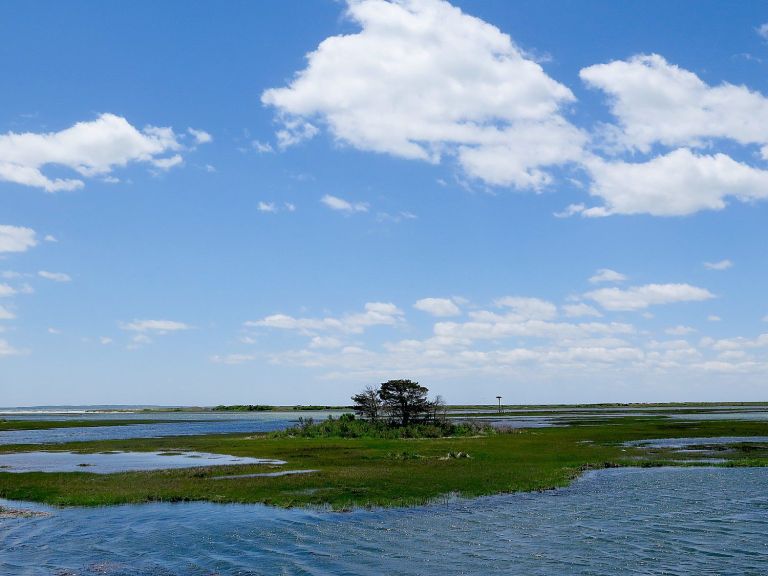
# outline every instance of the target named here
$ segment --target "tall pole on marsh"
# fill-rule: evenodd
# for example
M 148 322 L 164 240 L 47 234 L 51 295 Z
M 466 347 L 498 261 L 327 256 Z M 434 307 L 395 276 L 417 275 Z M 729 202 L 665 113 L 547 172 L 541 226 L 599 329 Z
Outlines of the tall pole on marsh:
M 498 401 L 499 406 L 498 408 L 500 414 L 502 412 L 501 403 L 502 396 L 496 396 L 496 397 Z

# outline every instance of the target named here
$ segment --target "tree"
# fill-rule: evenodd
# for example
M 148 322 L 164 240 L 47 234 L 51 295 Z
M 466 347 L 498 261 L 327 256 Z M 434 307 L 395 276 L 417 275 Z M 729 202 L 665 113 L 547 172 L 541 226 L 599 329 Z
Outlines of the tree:
M 378 396 L 382 402 L 385 411 L 391 419 L 404 426 L 418 420 L 430 411 L 430 404 L 427 398 L 428 389 L 410 380 L 390 380 L 380 385 Z
M 350 397 L 354 403 L 354 410 L 357 415 L 365 417 L 374 422 L 378 421 L 381 415 L 383 406 L 379 395 L 379 391 L 374 387 L 369 385 L 361 392 Z

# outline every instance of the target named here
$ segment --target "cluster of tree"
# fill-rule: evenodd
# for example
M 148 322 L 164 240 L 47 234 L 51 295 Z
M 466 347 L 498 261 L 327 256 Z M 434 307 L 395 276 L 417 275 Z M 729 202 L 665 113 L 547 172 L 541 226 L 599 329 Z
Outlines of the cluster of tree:
M 212 411 L 227 411 L 242 412 L 265 411 L 269 411 L 273 409 L 273 407 L 269 405 L 220 405 L 212 408 Z
M 416 423 L 444 420 L 446 411 L 444 402 L 439 395 L 432 400 L 427 399 L 428 389 L 410 380 L 389 380 L 378 387 L 368 386 L 361 392 L 352 396 L 354 412 L 358 415 L 364 417 L 373 422 L 386 421 L 390 423 L 405 426 Z

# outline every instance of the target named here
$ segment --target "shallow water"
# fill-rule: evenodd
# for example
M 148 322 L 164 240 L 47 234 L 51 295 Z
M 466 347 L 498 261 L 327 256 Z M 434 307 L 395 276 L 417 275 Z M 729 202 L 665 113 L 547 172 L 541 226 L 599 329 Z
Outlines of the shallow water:
M 10 575 L 212 576 L 269 574 L 359 575 L 398 574 L 612 575 L 621 574 L 767 574 L 768 557 L 768 469 L 613 469 L 590 473 L 565 490 L 500 496 L 400 510 L 364 511 L 342 514 L 318 511 L 282 510 L 256 506 L 199 503 L 135 505 L 92 509 L 52 509 L 35 505 L 31 508 L 53 511 L 51 517 L 0 519 L 0 573 Z M 21 504 L 0 501 L 13 508 Z
M 338 416 L 338 412 L 250 412 L 246 413 L 165 413 L 143 414 L 101 414 L 84 416 L 80 414 L 69 416 L 60 415 L 18 416 L 9 419 L 38 420 L 80 420 L 85 419 L 97 421 L 141 419 L 174 420 L 173 422 L 163 422 L 114 426 L 78 427 L 41 430 L 22 430 L 0 431 L 0 445 L 19 444 L 49 444 L 85 441 L 213 434 L 270 432 L 284 429 L 297 423 L 300 416 L 323 420 L 332 414 Z
M 625 446 L 636 446 L 646 448 L 684 448 L 696 446 L 717 445 L 722 445 L 742 443 L 764 443 L 768 442 L 768 436 L 748 436 L 746 437 L 733 437 L 673 438 L 651 439 L 632 441 L 624 443 Z
M 141 471 L 214 466 L 256 464 L 285 464 L 284 461 L 198 452 L 118 452 L 82 454 L 64 451 L 36 451 L 5 454 L 0 454 L 0 472 L 22 473 L 29 472 L 82 472 L 102 474 L 130 471 Z

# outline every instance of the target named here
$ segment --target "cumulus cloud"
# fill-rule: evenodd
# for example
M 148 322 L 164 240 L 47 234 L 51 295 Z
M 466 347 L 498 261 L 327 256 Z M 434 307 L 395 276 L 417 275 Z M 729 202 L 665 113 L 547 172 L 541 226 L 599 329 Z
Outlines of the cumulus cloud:
M 208 132 L 191 128 L 188 128 L 188 132 L 194 139 L 196 144 L 201 144 L 208 143 L 212 142 L 213 138 Z
M 163 334 L 169 332 L 182 331 L 192 329 L 189 325 L 181 322 L 168 320 L 135 320 L 128 323 L 123 323 L 119 326 L 124 330 L 141 333 L 148 333 Z
M 612 112 L 618 120 L 621 130 L 614 133 L 623 145 L 648 153 L 654 143 L 659 143 L 667 146 L 702 147 L 708 145 L 712 139 L 729 139 L 741 144 L 768 144 L 768 134 L 763 128 L 768 122 L 768 98 L 745 87 L 725 83 L 719 86 L 710 86 L 701 80 L 696 74 L 669 63 L 660 55 L 637 55 L 628 60 L 595 65 L 582 69 L 579 75 L 588 85 L 600 89 L 609 95 Z
M 8 297 L 17 294 L 17 290 L 8 284 L 0 283 L 0 297 Z
M 257 208 L 260 212 L 273 213 L 277 212 L 277 208 L 274 202 L 269 202 L 259 201 Z
M 720 271 L 727 270 L 733 266 L 733 262 L 727 258 L 723 260 L 714 262 L 705 262 L 704 267 L 709 270 Z
M 671 327 L 665 330 L 665 333 L 674 336 L 683 336 L 691 334 L 696 332 L 696 329 L 691 327 L 682 325 Z
M 35 231 L 31 228 L 7 225 L 0 225 L 0 254 L 14 252 L 24 252 L 37 244 L 36 235 Z
M 15 316 L 11 311 L 6 308 L 2 306 L 0 306 L 0 320 L 8 320 L 13 319 L 16 317 Z
M 601 317 L 602 315 L 596 308 L 584 303 L 578 303 L 574 304 L 568 304 L 561 306 L 566 317 L 571 317 L 571 318 L 588 316 L 595 317 Z
M 644 309 L 654 305 L 708 300 L 716 296 L 706 289 L 686 284 L 649 284 L 625 289 L 615 288 L 604 288 L 585 293 L 584 297 L 596 302 L 606 310 L 617 311 L 632 311 Z
M 38 272 L 38 276 L 52 281 L 66 283 L 72 280 L 68 274 L 64 273 L 51 272 L 42 270 Z
M 623 274 L 611 269 L 604 268 L 597 270 L 593 276 L 589 278 L 589 282 L 594 284 L 597 283 L 619 283 L 624 281 L 628 278 Z
M 307 66 L 285 87 L 265 90 L 261 102 L 276 109 L 284 126 L 277 134 L 279 147 L 287 147 L 312 137 L 319 131 L 313 122 L 324 125 L 336 139 L 359 149 L 436 163 L 446 156 L 455 156 L 466 174 L 496 185 L 512 185 L 522 188 L 539 188 L 551 180 L 546 168 L 580 159 L 586 136 L 563 117 L 562 108 L 575 100 L 570 90 L 547 75 L 539 64 L 529 58 L 499 29 L 441 0 L 350 0 L 345 14 L 360 27 L 360 32 L 327 38 L 308 57 Z
M 425 298 L 417 301 L 414 305 L 415 308 L 436 317 L 447 317 L 459 315 L 461 311 L 460 309 L 452 299 L 444 298 Z
M 321 199 L 321 203 L 333 210 L 343 212 L 349 214 L 368 211 L 368 204 L 357 202 L 358 203 L 353 203 L 338 197 L 326 194 Z
M 402 320 L 403 313 L 398 307 L 391 303 L 381 302 L 371 302 L 365 304 L 363 312 L 338 317 L 312 318 L 299 318 L 282 314 L 274 314 L 257 321 L 249 321 L 245 323 L 245 327 L 256 328 L 270 328 L 287 330 L 314 335 L 319 332 L 330 331 L 336 331 L 344 333 L 361 333 L 368 327 L 379 325 L 394 325 Z
M 548 320 L 554 318 L 557 314 L 557 307 L 553 303 L 537 298 L 527 297 L 507 296 L 495 300 L 494 304 L 499 307 L 507 308 L 514 315 L 525 319 Z
M 722 210 L 730 197 L 744 202 L 768 198 L 768 171 L 754 168 L 734 160 L 725 154 L 698 155 L 685 147 L 640 163 L 633 163 L 621 161 L 609 162 L 594 158 L 588 162 L 588 168 L 594 180 L 589 193 L 602 199 L 606 205 L 587 209 L 581 212 L 585 216 L 605 216 L 613 214 L 649 214 L 657 216 L 684 216 L 703 210 Z
M 91 121 L 80 122 L 59 132 L 39 133 L 7 133 L 0 136 L 0 179 L 23 185 L 41 188 L 49 192 L 72 190 L 85 186 L 83 180 L 78 178 L 52 178 L 45 175 L 42 168 L 50 165 L 68 168 L 85 178 L 98 176 L 106 177 L 117 167 L 123 167 L 130 163 L 145 163 L 160 169 L 167 169 L 182 162 L 182 157 L 178 154 L 167 155 L 180 150 L 182 146 L 173 130 L 169 128 L 149 126 L 141 130 L 134 127 L 125 118 L 112 114 L 106 113 Z
M 763 39 L 768 40 L 768 23 L 763 24 L 757 28 L 757 31 L 758 35 L 762 37 Z

